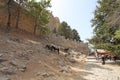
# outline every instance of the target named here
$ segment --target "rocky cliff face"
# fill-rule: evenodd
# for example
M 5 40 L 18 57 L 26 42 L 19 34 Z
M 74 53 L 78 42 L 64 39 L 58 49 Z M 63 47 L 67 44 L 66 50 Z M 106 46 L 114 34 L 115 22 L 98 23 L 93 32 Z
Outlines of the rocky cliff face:
M 47 25 L 50 29 L 52 32 L 55 28 L 55 30 L 58 30 L 59 24 L 60 26 L 60 21 L 58 17 L 54 17 L 51 13 L 50 20 L 50 21 Z
M 11 8 L 11 27 L 14 28 L 16 27 L 17 18 L 18 14 L 18 9 L 20 9 L 20 15 L 19 19 L 18 28 L 24 30 L 28 32 L 33 33 L 34 27 L 34 18 L 28 13 L 30 12 L 26 12 L 28 11 L 22 9 L 17 3 L 13 2 L 11 6 L 12 10 Z M 0 14 L 0 25 L 3 26 L 7 26 L 8 13 L 7 6 L 7 0 L 3 1 L 1 0 L 0 3 L 1 3 Z

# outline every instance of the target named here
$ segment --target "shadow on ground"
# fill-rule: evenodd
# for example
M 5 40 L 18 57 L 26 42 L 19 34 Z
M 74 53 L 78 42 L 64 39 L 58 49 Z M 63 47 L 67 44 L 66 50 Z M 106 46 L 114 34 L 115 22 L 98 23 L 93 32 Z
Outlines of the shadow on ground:
M 101 64 L 102 65 L 101 67 L 100 65 L 91 63 L 86 63 L 88 64 L 85 64 L 84 68 L 86 69 L 84 70 L 89 70 L 89 71 L 95 68 L 104 69 L 112 71 L 110 70 L 113 70 L 108 68 L 102 67 L 103 66 L 105 66 Z M 104 64 L 106 65 L 108 64 Z
M 88 80 L 84 78 L 84 76 L 91 75 L 93 75 L 93 73 L 84 71 L 81 71 L 79 77 L 78 75 L 73 79 L 76 80 Z

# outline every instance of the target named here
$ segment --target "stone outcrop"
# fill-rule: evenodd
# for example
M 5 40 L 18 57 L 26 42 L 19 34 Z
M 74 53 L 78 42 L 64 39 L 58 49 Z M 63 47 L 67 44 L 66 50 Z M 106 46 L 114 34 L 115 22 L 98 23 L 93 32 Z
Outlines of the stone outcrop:
M 50 20 L 50 21 L 47 25 L 50 29 L 51 31 L 56 30 L 57 31 L 60 24 L 60 21 L 58 17 L 54 17 L 51 13 Z
M 0 80 L 12 80 L 9 78 L 2 78 L 1 76 Z

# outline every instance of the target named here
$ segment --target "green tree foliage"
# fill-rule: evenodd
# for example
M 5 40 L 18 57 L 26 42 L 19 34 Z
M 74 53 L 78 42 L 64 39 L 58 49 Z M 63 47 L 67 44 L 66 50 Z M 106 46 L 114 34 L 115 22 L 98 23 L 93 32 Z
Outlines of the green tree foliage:
M 58 34 L 65 37 L 67 39 L 76 40 L 77 41 L 81 41 L 79 36 L 77 30 L 73 29 L 72 31 L 71 27 L 66 23 L 68 22 L 63 21 L 60 25 L 58 29 Z
M 49 7 L 50 7 L 50 0 L 46 1 L 47 0 L 41 0 L 41 2 L 36 2 L 35 0 L 31 0 L 29 3 L 29 9 L 31 13 L 35 18 L 35 22 L 34 31 L 34 35 L 38 26 L 39 27 L 45 26 L 49 21 L 50 11 L 46 9 Z M 40 29 L 42 28 L 38 28 Z
M 71 35 L 71 30 L 70 26 L 67 26 L 69 25 L 65 22 L 62 22 L 60 25 L 59 30 L 58 28 L 58 33 L 62 36 L 63 36 L 67 39 L 71 39 L 72 33 Z
M 73 29 L 72 32 L 72 39 L 78 41 L 80 41 L 81 43 L 80 37 L 76 29 Z
M 51 32 L 49 28 L 47 27 L 41 26 L 43 27 L 39 27 L 39 31 L 41 36 L 47 36 L 50 32 Z M 45 35 L 43 35 L 43 34 L 44 34 Z
M 114 53 L 120 53 L 120 49 L 119 51 L 120 45 L 120 41 L 119 37 L 120 33 L 119 34 L 120 30 L 120 24 L 117 22 L 120 22 L 120 16 L 119 14 L 115 14 L 119 12 L 120 12 L 120 1 L 118 0 L 98 0 L 98 6 L 97 6 L 95 11 L 94 14 L 94 18 L 91 20 L 92 24 L 93 28 L 94 26 L 94 35 L 92 39 L 89 39 L 89 42 L 94 45 L 94 48 L 101 48 L 106 50 L 111 51 Z M 117 18 L 118 16 L 118 20 Z
M 0 8 L 4 8 L 8 6 L 8 4 L 7 4 L 9 0 L 0 0 Z
M 114 38 L 116 39 L 120 39 L 120 29 L 118 30 L 116 30 Z

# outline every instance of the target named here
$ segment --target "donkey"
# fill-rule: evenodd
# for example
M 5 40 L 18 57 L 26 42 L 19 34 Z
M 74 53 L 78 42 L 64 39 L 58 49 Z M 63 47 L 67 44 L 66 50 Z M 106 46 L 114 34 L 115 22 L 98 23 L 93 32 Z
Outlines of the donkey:
M 57 51 L 59 55 L 59 53 L 60 49 L 54 45 L 46 45 L 46 49 L 47 48 L 52 51 Z

